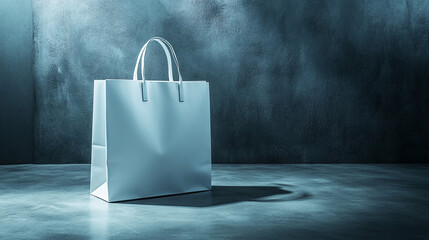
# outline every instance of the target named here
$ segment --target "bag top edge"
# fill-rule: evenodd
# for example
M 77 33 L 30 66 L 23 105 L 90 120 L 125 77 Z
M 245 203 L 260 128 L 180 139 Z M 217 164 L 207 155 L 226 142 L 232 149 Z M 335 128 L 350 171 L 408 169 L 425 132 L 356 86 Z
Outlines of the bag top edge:
M 142 80 L 123 79 L 97 79 L 93 81 L 136 81 L 141 82 Z M 202 82 L 207 82 L 208 84 L 208 81 L 204 80 L 193 80 L 191 81 L 183 81 L 183 83 Z M 165 82 L 167 83 L 172 81 L 164 80 L 145 80 L 148 82 Z M 179 81 L 173 81 L 173 83 L 177 83 Z

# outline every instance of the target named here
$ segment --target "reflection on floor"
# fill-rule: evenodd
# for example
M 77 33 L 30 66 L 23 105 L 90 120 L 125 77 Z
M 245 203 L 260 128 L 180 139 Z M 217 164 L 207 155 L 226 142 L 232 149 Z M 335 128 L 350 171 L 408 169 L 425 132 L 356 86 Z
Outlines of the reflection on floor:
M 213 165 L 213 191 L 114 203 L 109 204 L 89 195 L 89 165 L 20 165 L 0 166 L 0 239 L 204 239 L 389 239 L 429 239 L 429 165 L 326 165 Z

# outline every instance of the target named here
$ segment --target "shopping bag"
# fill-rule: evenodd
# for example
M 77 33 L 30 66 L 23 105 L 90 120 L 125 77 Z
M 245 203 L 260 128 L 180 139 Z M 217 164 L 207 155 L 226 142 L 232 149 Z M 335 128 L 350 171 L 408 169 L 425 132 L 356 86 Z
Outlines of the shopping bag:
M 94 80 L 92 144 L 90 194 L 108 202 L 112 202 L 167 195 L 209 190 L 211 189 L 211 149 L 210 116 L 209 83 L 205 81 L 183 81 L 175 52 L 170 43 L 162 38 L 156 37 L 150 39 L 142 48 L 138 56 L 132 80 L 118 79 Z M 162 47 L 167 57 L 169 81 L 150 81 L 145 79 L 145 54 L 150 42 L 158 42 Z M 178 81 L 173 80 L 172 56 L 177 68 Z M 140 64 L 142 80 L 137 80 L 137 71 Z

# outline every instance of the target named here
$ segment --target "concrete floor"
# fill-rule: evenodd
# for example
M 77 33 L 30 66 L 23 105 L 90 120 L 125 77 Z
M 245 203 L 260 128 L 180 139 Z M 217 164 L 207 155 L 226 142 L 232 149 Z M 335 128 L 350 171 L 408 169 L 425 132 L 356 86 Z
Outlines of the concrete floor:
M 186 239 L 429 239 L 429 165 L 329 165 L 213 165 L 213 191 L 109 204 L 89 195 L 89 165 L 20 165 L 0 166 L 0 239 Z

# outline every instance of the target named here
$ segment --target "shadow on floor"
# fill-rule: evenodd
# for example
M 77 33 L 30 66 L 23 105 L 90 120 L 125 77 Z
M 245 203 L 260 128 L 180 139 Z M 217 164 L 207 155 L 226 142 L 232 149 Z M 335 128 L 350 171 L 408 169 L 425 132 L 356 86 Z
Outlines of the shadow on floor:
M 202 207 L 208 207 L 247 201 L 262 202 L 276 202 L 287 201 L 302 200 L 311 197 L 310 194 L 302 191 L 292 190 L 294 187 L 290 185 L 281 185 L 277 186 L 212 186 L 212 190 L 208 191 L 176 195 L 127 201 L 118 203 L 119 204 L 159 205 L 170 206 Z

